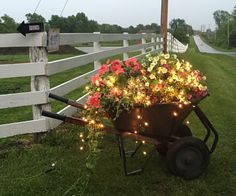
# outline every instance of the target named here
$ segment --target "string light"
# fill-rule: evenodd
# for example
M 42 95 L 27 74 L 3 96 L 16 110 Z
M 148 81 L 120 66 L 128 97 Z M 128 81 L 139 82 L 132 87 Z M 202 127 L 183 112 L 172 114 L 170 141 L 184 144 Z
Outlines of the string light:
M 81 138 L 83 138 L 83 134 L 81 132 L 79 136 Z
M 138 142 L 139 141 L 135 141 L 136 145 Z
M 183 105 L 181 104 L 177 105 L 180 107 L 178 108 L 183 108 Z
M 87 109 L 89 107 L 86 105 L 84 105 L 84 109 Z
M 104 125 L 102 124 L 99 125 L 100 128 L 104 128 Z
M 143 155 L 145 155 L 146 157 L 147 153 L 146 151 L 145 151 L 143 151 Z
M 148 122 L 144 122 L 144 125 L 147 126 L 149 125 Z
M 143 139 L 142 143 L 145 144 L 146 143 Z
M 84 144 L 85 140 L 84 139 L 81 140 Z
M 178 114 L 177 112 L 173 112 L 173 114 L 175 117 L 179 115 Z
M 186 124 L 190 124 L 190 122 L 188 121 L 186 121 Z
M 137 134 L 137 131 L 134 131 L 135 134 Z
M 80 148 L 81 151 L 84 149 L 82 145 Z
M 141 119 L 141 116 L 139 115 L 136 116 L 138 117 L 136 118 Z

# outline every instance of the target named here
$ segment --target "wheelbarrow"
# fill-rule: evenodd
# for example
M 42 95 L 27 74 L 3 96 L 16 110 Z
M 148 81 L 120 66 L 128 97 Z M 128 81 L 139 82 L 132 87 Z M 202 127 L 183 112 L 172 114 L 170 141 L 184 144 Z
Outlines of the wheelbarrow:
M 119 151 L 123 163 L 125 175 L 133 175 L 142 172 L 150 159 L 157 150 L 161 155 L 166 157 L 168 169 L 174 174 L 188 180 L 197 178 L 203 173 L 209 164 L 210 154 L 214 152 L 218 141 L 218 133 L 206 116 L 197 104 L 201 101 L 199 100 L 193 103 L 189 104 L 170 103 L 166 104 L 158 104 L 148 107 L 137 106 L 128 111 L 123 110 L 117 119 L 112 121 L 114 126 L 105 126 L 100 130 L 102 131 L 113 134 L 117 136 Z M 143 145 L 144 141 L 153 145 L 152 149 L 139 169 L 132 171 L 128 171 L 127 166 L 127 155 L 133 157 L 141 147 Z M 193 110 L 196 115 L 204 126 L 206 131 L 205 136 L 203 140 L 193 136 L 190 128 L 183 123 L 187 117 Z M 42 115 L 48 117 L 71 123 L 86 126 L 88 122 L 78 118 L 61 115 L 43 110 Z M 86 106 L 72 100 L 52 94 L 48 94 L 50 98 L 54 99 L 81 109 L 86 109 Z M 125 152 L 124 138 L 131 138 L 140 142 L 134 151 L 129 152 Z M 207 143 L 211 135 L 213 133 L 213 139 L 210 146 L 208 147 Z M 114 115 L 112 109 L 108 116 L 112 117 Z

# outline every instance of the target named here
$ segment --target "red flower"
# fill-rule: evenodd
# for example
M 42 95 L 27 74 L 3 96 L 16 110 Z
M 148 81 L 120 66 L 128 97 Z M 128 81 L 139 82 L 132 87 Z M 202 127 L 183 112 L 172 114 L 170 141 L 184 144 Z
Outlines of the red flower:
M 98 72 L 99 75 L 103 75 L 104 73 L 108 72 L 108 68 L 107 64 L 103 64 L 100 68 Z
M 136 58 L 129 58 L 131 59 L 127 59 L 125 62 L 125 64 L 128 68 L 129 67 L 134 71 L 139 71 L 141 68 L 141 66 L 138 62 Z
M 100 99 L 101 95 L 99 92 L 95 92 L 93 95 L 89 96 L 86 104 L 91 107 L 96 108 L 100 108 L 101 107 L 100 103 Z
M 169 70 L 171 69 L 170 65 L 168 64 L 163 64 L 162 66 Z
M 110 67 L 111 71 L 115 72 L 117 69 L 122 67 L 122 65 L 120 61 L 121 60 L 115 60 L 111 62 Z
M 92 84 L 94 84 L 98 86 L 99 86 L 99 74 L 95 74 L 97 75 L 92 76 L 91 80 Z
M 120 61 L 118 60 L 114 60 L 116 61 L 112 61 L 110 67 L 111 71 L 115 73 L 115 75 L 119 75 L 121 73 L 125 73 L 123 67 L 122 69 L 122 65 Z

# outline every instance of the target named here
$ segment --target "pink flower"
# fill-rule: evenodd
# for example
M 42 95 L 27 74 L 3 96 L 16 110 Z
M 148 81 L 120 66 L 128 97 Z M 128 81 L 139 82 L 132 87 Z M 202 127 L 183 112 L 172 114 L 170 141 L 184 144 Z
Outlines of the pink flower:
M 93 95 L 89 96 L 86 104 L 91 107 L 96 108 L 100 108 L 101 107 L 100 103 L 100 99 L 101 95 L 99 92 L 95 92 Z
M 122 90 L 121 89 L 114 87 L 116 88 L 112 88 L 110 91 L 110 94 L 113 96 L 118 97 L 122 95 Z
M 110 67 L 111 71 L 115 72 L 117 69 L 122 67 L 122 65 L 120 61 L 121 60 L 115 60 L 111 62 Z
M 111 71 L 115 73 L 115 75 L 119 75 L 121 73 L 125 73 L 123 67 L 122 69 L 122 65 L 120 61 L 118 60 L 114 60 L 116 61 L 112 61 L 110 67 Z
M 103 75 L 104 73 L 108 72 L 108 68 L 107 64 L 103 64 L 100 68 L 98 72 L 99 75 Z
M 94 85 L 99 86 L 99 74 L 95 74 L 97 75 L 92 76 L 91 80 L 92 84 L 96 84 Z
M 128 68 L 129 67 L 134 71 L 139 71 L 141 68 L 141 66 L 138 62 L 136 58 L 129 58 L 131 59 L 127 59 L 125 62 L 125 64 Z

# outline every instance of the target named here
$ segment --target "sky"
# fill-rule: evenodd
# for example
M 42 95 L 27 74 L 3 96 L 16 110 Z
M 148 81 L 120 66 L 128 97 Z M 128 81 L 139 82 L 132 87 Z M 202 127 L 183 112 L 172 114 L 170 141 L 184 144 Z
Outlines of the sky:
M 93 19 L 100 23 L 117 24 L 123 27 L 127 27 L 131 25 L 135 26 L 138 24 L 147 24 L 156 23 L 160 24 L 160 20 L 161 0 L 68 0 L 67 6 L 66 6 L 62 15 L 65 17 L 70 15 L 74 15 L 79 12 L 84 12 L 89 19 Z M 231 12 L 236 4 L 236 0 L 169 0 L 169 9 L 168 22 L 175 18 L 179 18 L 183 19 L 196 30 L 200 30 L 201 26 L 203 25 L 207 28 L 215 29 L 215 25 L 213 14 L 215 10 L 223 10 Z M 0 9 L 0 16 L 7 14 L 13 18 L 18 22 L 21 22 L 26 19 L 24 14 L 33 13 L 39 1 L 40 0 L 0 0 L 1 4 Z M 50 19 L 51 15 L 60 15 L 61 12 L 65 4 L 66 0 L 42 0 L 36 12 L 35 13 L 43 15 L 47 20 Z

